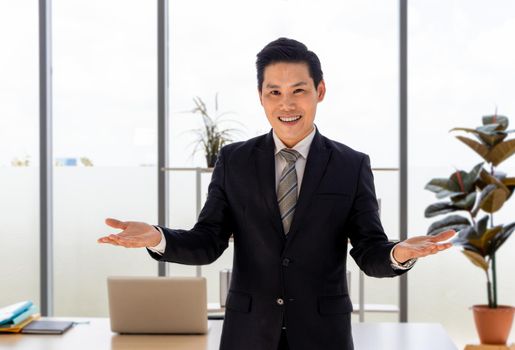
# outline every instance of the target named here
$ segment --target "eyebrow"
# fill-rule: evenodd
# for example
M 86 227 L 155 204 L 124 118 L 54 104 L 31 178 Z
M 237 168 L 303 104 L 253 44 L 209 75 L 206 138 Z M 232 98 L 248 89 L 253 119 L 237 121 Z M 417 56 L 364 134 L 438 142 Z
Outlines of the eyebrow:
M 308 84 L 304 81 L 301 81 L 296 83 L 292 85 L 291 86 L 291 87 L 295 87 L 307 85 Z M 266 88 L 271 89 L 281 88 L 279 87 L 281 86 L 268 83 L 266 86 Z

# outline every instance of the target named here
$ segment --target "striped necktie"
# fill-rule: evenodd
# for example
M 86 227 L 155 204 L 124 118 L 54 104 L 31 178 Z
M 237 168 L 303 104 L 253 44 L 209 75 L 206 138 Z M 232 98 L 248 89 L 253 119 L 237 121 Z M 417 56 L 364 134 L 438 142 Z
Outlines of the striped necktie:
M 285 160 L 287 164 L 280 177 L 277 193 L 279 208 L 282 222 L 285 235 L 288 234 L 296 207 L 298 190 L 297 175 L 295 168 L 295 163 L 300 155 L 298 152 L 292 149 L 284 148 L 279 153 Z

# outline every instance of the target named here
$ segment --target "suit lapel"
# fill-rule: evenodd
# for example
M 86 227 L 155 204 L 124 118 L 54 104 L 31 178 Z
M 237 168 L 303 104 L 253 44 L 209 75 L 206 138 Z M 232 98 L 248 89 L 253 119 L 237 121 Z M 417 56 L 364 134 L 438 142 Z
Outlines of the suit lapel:
M 282 236 L 284 235 L 280 216 L 279 207 L 277 201 L 275 178 L 275 156 L 274 152 L 275 146 L 271 130 L 265 137 L 262 143 L 256 146 L 256 155 L 255 159 L 256 171 L 260 188 L 259 195 L 261 195 L 266 203 L 273 226 L 278 233 Z
M 309 206 L 312 201 L 311 199 L 319 183 L 325 172 L 329 158 L 331 153 L 331 149 L 327 148 L 323 141 L 322 137 L 317 129 L 311 145 L 306 164 L 297 205 L 288 236 L 288 243 L 291 243 L 293 237 L 297 233 L 298 227 L 302 227 L 302 221 L 306 216 Z

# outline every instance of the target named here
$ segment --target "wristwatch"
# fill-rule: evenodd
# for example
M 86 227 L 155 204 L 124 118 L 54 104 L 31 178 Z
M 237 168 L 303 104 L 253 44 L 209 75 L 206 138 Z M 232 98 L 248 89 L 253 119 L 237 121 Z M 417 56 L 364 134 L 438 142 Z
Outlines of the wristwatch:
M 403 263 L 399 262 L 394 258 L 393 253 L 394 248 L 392 248 L 390 252 L 390 256 L 391 264 L 392 268 L 400 270 L 405 270 L 409 269 L 414 265 L 417 260 L 418 259 L 414 258 L 408 260 L 404 262 Z

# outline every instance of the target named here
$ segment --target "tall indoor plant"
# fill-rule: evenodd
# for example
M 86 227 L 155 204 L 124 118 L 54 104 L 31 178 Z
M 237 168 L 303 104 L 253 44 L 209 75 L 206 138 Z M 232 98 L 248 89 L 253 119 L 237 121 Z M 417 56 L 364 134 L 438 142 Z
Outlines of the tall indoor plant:
M 457 170 L 447 178 L 434 178 L 424 188 L 435 193 L 438 199 L 449 198 L 449 200 L 435 203 L 426 208 L 424 215 L 428 218 L 439 215 L 457 212 L 465 212 L 467 216 L 452 214 L 432 224 L 427 231 L 430 236 L 449 229 L 460 231 L 453 243 L 462 247 L 462 251 L 468 259 L 486 273 L 488 305 L 477 305 L 473 306 L 475 323 L 482 344 L 506 344 L 513 319 L 514 310 L 513 306 L 497 305 L 497 282 L 496 253 L 501 246 L 510 236 L 515 229 L 515 223 L 494 225 L 494 215 L 511 197 L 515 188 L 515 177 L 509 177 L 504 173 L 497 171 L 497 166 L 515 153 L 515 139 L 506 140 L 507 136 L 515 130 L 507 130 L 509 122 L 508 117 L 497 115 L 489 115 L 482 118 L 482 125 L 474 129 L 466 128 L 455 128 L 450 131 L 460 131 L 472 134 L 477 140 L 460 135 L 456 137 L 482 157 L 485 161 L 478 164 L 469 171 Z M 482 210 L 486 214 L 477 219 Z

